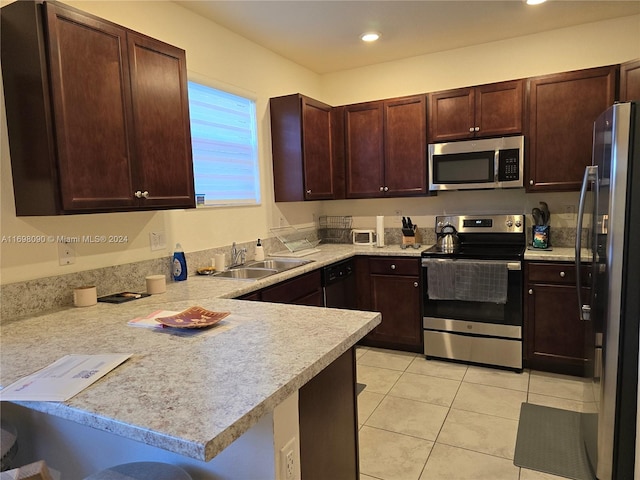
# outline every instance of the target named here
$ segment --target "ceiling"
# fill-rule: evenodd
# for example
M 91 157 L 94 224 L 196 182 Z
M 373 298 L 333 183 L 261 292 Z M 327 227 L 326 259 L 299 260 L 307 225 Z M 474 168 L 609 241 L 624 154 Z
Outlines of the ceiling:
M 577 1 L 551 0 L 538 6 L 528 6 L 521 0 L 493 1 L 463 1 L 457 0 L 441 1 L 369 0 L 343 1 L 335 0 L 243 1 L 175 0 L 178 4 L 215 22 L 220 25 L 297 63 L 321 74 L 427 54 L 618 17 L 640 14 L 640 1 Z M 376 30 L 382 33 L 382 38 L 373 44 L 366 44 L 359 39 L 360 34 L 369 30 Z

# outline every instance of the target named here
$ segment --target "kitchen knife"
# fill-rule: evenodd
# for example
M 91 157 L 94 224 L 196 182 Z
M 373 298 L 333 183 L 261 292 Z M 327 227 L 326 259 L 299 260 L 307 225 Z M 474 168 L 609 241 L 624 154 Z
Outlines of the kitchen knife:
M 534 220 L 534 224 L 540 226 L 538 225 L 543 225 L 542 220 L 542 212 L 539 208 L 535 207 L 532 210 L 532 215 Z
M 405 217 L 403 215 L 402 220 L 402 227 L 403 229 L 407 228 L 407 221 Z
M 547 202 L 539 202 L 541 207 L 540 208 L 543 218 L 543 225 L 549 225 L 550 221 L 550 213 Z
M 413 225 L 411 220 L 410 217 L 407 217 L 407 228 L 412 229 L 413 229 Z

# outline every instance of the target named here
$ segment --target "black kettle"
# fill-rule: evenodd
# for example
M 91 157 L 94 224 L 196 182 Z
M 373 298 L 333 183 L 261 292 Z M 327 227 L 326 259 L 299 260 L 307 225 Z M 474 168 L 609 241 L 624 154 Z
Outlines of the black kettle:
M 445 253 L 453 253 L 457 251 L 459 247 L 460 241 L 458 236 L 457 231 L 454 226 L 450 224 L 447 224 L 442 227 L 441 231 L 438 235 L 437 242 L 437 248 L 441 251 Z

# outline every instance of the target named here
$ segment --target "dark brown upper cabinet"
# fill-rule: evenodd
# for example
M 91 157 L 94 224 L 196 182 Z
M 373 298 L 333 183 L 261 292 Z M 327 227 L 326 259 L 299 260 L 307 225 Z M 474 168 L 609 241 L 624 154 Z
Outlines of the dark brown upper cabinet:
M 16 215 L 46 215 L 195 207 L 185 51 L 59 3 L 20 1 L 2 8 L 2 64 L 16 208 Z
M 640 101 L 640 59 L 634 60 L 621 64 L 620 69 L 620 101 L 631 101 L 633 100 Z
M 585 167 L 591 164 L 593 129 L 593 123 L 598 116 L 614 103 L 616 92 L 618 66 L 608 66 L 536 77 L 528 80 L 528 97 L 527 132 L 525 136 L 526 166 L 525 185 L 528 192 L 543 191 L 576 191 L 580 189 Z
M 377 197 L 427 195 L 426 174 L 426 95 L 413 96 L 344 106 L 345 157 L 346 171 L 346 198 L 370 198 Z
M 270 99 L 271 131 L 275 198 L 276 202 L 332 199 L 344 198 L 344 179 L 342 154 L 339 150 L 341 132 L 335 115 L 331 106 L 300 94 L 293 94 Z
M 516 80 L 504 82 L 437 92 L 429 94 L 429 139 L 431 143 L 455 140 L 506 135 L 522 134 L 524 97 L 523 90 L 524 80 Z

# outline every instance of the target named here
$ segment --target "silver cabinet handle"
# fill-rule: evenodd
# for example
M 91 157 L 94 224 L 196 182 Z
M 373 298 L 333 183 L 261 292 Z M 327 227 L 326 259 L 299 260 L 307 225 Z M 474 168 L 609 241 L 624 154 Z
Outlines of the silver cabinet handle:
M 474 127 L 470 127 L 469 130 L 469 132 L 473 132 L 474 131 Z
M 312 192 L 311 188 L 310 190 L 309 188 L 306 192 L 307 194 L 311 194 Z
M 529 289 L 528 292 L 529 295 L 532 295 L 533 293 L 533 289 Z
M 564 271 L 561 271 L 560 274 L 559 274 L 561 278 L 564 278 L 566 274 L 565 273 Z
M 384 186 L 380 186 L 379 190 L 382 192 L 383 190 L 384 192 Z
M 474 128 L 474 132 L 475 130 L 476 132 L 480 130 L 480 128 L 481 127 L 477 126 Z
M 530 180 L 529 183 L 530 185 L 534 185 L 534 181 L 532 180 Z
M 418 282 L 414 282 L 414 287 L 418 288 L 416 287 L 418 287 Z
M 142 192 L 140 191 L 136 191 L 134 194 L 135 197 L 138 198 L 142 198 Z
M 385 192 L 389 190 L 390 189 L 386 186 L 385 185 L 384 190 Z
M 149 198 L 149 193 L 148 191 L 144 191 L 143 193 L 142 191 L 142 197 L 146 199 L 147 198 Z
M 390 268 L 393 270 L 397 269 L 396 268 L 396 265 L 394 264 L 392 264 Z

